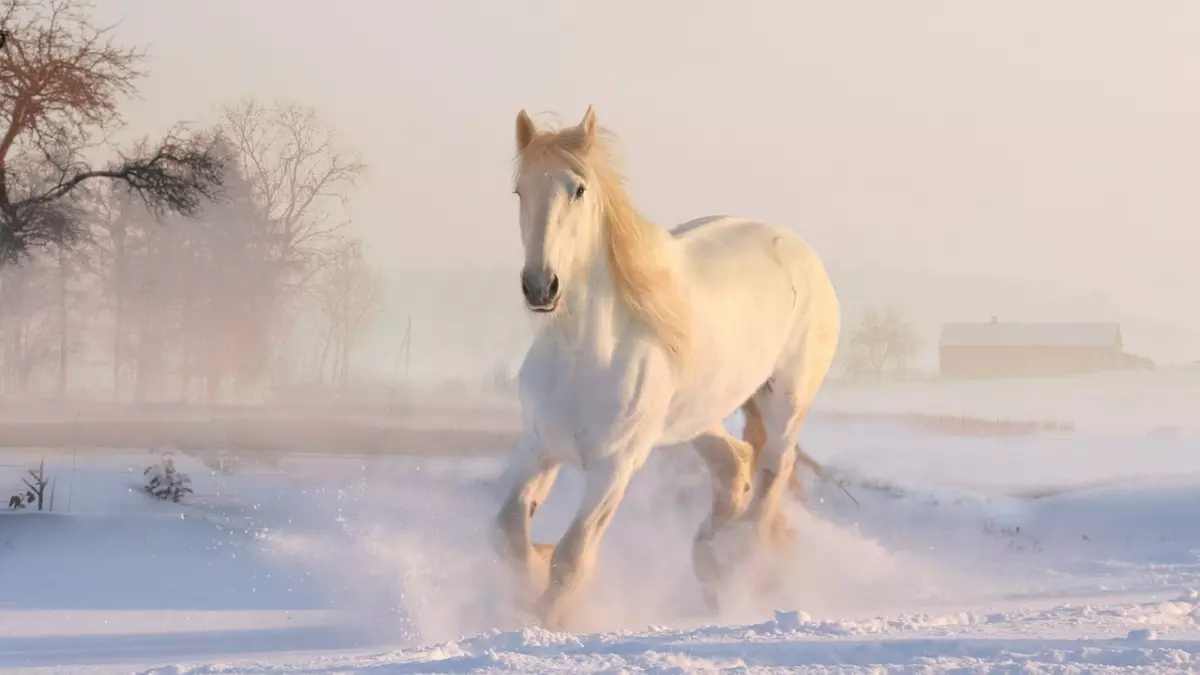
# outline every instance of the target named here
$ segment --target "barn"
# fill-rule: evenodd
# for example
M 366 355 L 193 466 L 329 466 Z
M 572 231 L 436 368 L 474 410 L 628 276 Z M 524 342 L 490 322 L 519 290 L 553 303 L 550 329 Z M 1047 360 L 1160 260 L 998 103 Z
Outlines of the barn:
M 1149 360 L 1124 353 L 1120 325 L 1115 323 L 1023 323 L 993 321 L 980 323 L 951 323 L 943 326 L 939 348 L 940 369 L 943 376 L 961 378 L 1041 376 L 1060 376 L 1102 371 L 1149 367 Z

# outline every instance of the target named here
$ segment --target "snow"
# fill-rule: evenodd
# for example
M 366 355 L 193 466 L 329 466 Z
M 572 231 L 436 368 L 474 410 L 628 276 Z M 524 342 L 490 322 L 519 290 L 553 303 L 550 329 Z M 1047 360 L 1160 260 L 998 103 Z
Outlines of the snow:
M 56 513 L 0 512 L 0 668 L 21 672 L 268 673 L 319 672 L 847 672 L 1193 672 L 1200 668 L 1200 423 L 1195 414 L 1200 374 L 1193 370 L 1039 382 L 897 384 L 873 389 L 830 388 L 802 441 L 854 498 L 831 482 L 810 484 L 809 508 L 793 507 L 797 539 L 785 556 L 748 556 L 715 615 L 705 611 L 690 569 L 690 540 L 708 505 L 707 476 L 688 450 L 662 449 L 635 480 L 606 540 L 586 610 L 574 632 L 546 631 L 517 611 L 487 542 L 503 461 L 497 452 L 452 457 L 372 454 L 260 453 L 227 471 L 205 454 L 174 455 L 196 492 L 177 504 L 146 495 L 142 471 L 163 456 L 155 450 L 6 451 L 0 462 L 0 488 L 14 483 L 22 470 L 43 457 L 57 484 Z M 917 414 L 1070 421 L 1072 428 L 1008 433 L 951 433 L 910 416 Z M 534 526 L 538 540 L 548 540 L 563 531 L 580 494 L 580 476 L 567 471 Z M 1152 400 L 1112 417 L 1126 402 L 1150 396 Z M 740 546 L 736 530 L 724 542 Z

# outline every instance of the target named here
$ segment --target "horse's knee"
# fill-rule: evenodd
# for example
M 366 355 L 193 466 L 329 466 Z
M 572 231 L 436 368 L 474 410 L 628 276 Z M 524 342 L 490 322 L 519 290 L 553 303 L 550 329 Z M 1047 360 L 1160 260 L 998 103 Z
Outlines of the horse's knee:
M 553 485 L 558 472 L 558 465 L 527 459 L 515 469 L 518 477 L 509 494 L 496 516 L 494 535 L 501 544 L 504 553 L 519 560 L 526 560 L 533 545 L 530 532 L 530 523 L 540 504 L 545 500 Z
M 581 590 L 594 570 L 599 546 L 605 531 L 622 500 L 626 487 L 641 461 L 636 455 L 606 457 L 588 469 L 587 486 L 579 511 L 567 532 L 555 548 L 551 559 L 548 585 L 538 606 L 540 615 L 547 625 L 559 625 L 577 601 Z

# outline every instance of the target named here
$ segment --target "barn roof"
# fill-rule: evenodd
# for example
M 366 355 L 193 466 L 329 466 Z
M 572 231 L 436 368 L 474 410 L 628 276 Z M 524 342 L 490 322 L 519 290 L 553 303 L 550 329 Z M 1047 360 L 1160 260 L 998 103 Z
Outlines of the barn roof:
M 1119 323 L 1018 323 L 993 321 L 984 323 L 949 323 L 942 327 L 941 346 L 1037 346 L 1121 348 L 1122 344 Z

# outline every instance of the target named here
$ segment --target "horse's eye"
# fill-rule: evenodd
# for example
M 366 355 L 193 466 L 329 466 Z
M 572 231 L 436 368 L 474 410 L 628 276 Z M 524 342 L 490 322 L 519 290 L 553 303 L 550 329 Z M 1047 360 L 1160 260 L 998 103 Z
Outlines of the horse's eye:
M 586 190 L 586 186 L 580 184 L 575 191 L 574 195 L 574 199 L 578 200 L 582 198 Z

